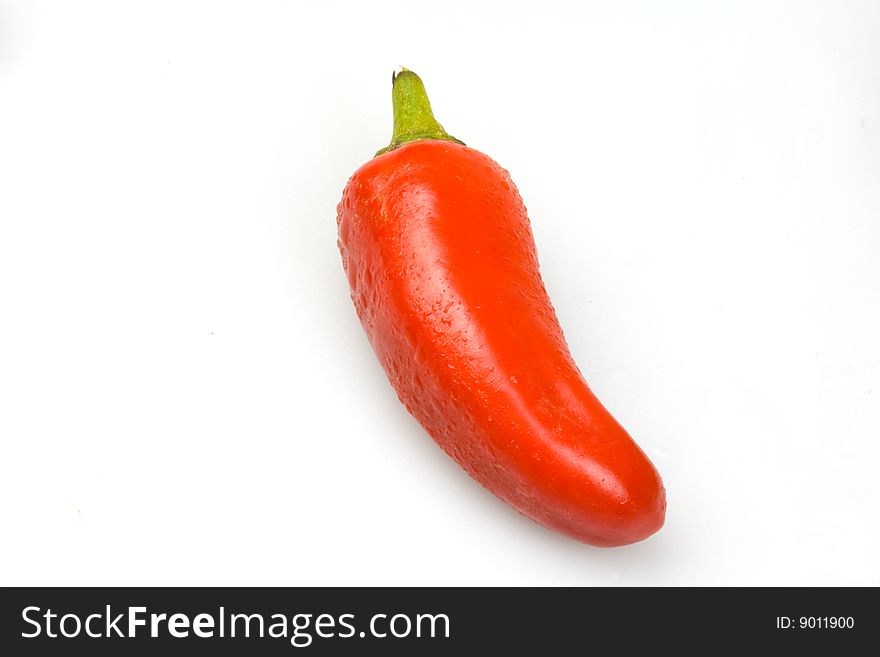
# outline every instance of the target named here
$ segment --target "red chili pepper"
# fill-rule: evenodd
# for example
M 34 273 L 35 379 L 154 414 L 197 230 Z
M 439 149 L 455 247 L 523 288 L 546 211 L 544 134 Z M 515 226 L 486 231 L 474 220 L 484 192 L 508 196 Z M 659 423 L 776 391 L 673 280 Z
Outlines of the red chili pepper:
M 448 135 L 434 118 L 421 79 L 406 69 L 393 77 L 394 132 L 391 144 L 351 176 L 338 209 L 339 246 L 357 313 L 377 355 L 401 401 L 445 451 L 494 494 L 533 520 L 587 543 L 602 546 L 624 545 L 646 538 L 663 526 L 666 506 L 665 493 L 659 475 L 645 454 L 591 392 L 570 354 L 541 278 L 527 212 L 509 174 L 489 157 Z

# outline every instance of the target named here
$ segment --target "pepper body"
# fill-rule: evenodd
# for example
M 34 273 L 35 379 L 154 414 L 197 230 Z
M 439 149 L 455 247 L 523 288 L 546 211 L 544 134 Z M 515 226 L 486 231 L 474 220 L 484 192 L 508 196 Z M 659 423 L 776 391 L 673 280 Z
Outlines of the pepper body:
M 614 547 L 644 539 L 663 526 L 666 506 L 665 492 L 658 473 L 644 453 L 592 393 L 571 356 L 542 280 L 527 211 L 508 173 L 483 153 L 450 140 L 424 139 L 402 144 L 364 164 L 349 180 L 338 208 L 339 246 L 357 313 L 379 360 L 403 404 L 450 456 L 491 492 L 533 520 L 589 544 Z

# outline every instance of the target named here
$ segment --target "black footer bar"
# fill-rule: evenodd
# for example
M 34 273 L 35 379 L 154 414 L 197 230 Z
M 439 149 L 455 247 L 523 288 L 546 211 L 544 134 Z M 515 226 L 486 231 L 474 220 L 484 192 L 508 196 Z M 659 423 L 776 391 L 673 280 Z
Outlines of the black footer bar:
M 874 588 L 290 588 L 10 588 L 0 591 L 3 655 L 58 654 L 87 649 L 89 655 L 152 654 L 358 654 L 377 651 L 387 655 L 431 655 L 491 647 L 493 654 L 508 649 L 514 654 L 547 654 L 575 650 L 587 653 L 610 648 L 625 653 L 646 647 L 716 649 L 845 649 L 877 644 L 880 598 Z

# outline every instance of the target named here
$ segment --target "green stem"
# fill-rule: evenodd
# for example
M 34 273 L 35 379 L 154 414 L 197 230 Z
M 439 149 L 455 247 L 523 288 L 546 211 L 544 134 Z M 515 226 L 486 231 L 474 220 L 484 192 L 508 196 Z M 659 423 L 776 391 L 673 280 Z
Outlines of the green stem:
M 418 75 L 402 67 L 399 73 L 394 73 L 392 79 L 392 97 L 394 124 L 392 139 L 390 145 L 378 151 L 376 155 L 382 154 L 409 142 L 426 139 L 443 140 L 463 144 L 463 142 L 448 134 L 434 117 L 424 85 Z

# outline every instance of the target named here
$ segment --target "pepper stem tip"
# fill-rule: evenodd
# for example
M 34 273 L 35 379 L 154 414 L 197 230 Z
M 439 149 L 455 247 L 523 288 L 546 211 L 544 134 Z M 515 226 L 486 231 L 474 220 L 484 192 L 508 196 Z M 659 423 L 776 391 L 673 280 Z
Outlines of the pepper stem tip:
M 463 144 L 463 142 L 448 134 L 434 116 L 423 82 L 417 74 L 401 65 L 399 70 L 392 73 L 393 133 L 391 143 L 386 147 L 378 151 L 376 155 L 383 154 L 409 142 L 428 139 L 443 140 Z

